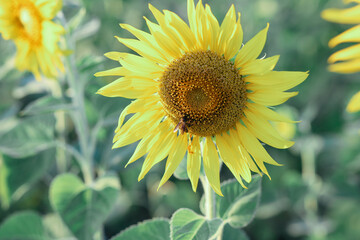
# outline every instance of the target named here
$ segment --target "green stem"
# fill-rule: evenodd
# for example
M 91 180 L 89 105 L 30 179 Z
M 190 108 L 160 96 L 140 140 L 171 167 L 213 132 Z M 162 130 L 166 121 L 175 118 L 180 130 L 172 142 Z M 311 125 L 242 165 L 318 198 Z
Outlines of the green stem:
M 89 147 L 90 132 L 85 110 L 84 87 L 83 83 L 79 79 L 77 71 L 75 67 L 76 65 L 75 61 L 74 54 L 70 54 L 72 55 L 66 57 L 65 62 L 66 75 L 66 79 L 72 91 L 71 94 L 72 102 L 76 110 L 72 114 L 72 116 L 76 131 L 79 138 L 80 147 L 81 153 L 84 157 L 86 159 L 86 163 L 80 166 L 83 174 L 85 183 L 90 184 L 94 181 L 93 158 L 93 153 Z M 66 49 L 75 49 L 75 46 L 69 34 L 65 35 L 66 43 Z M 65 19 L 62 15 L 61 19 L 63 22 L 63 26 L 67 26 Z
M 84 87 L 80 83 L 80 82 L 76 80 L 74 74 L 76 70 L 74 68 L 75 62 L 72 55 L 66 58 L 65 64 L 67 71 L 67 78 L 69 85 L 72 90 L 72 95 L 71 93 L 72 100 L 75 110 L 72 115 L 77 134 L 79 138 L 81 153 L 87 161 L 87 166 L 83 168 L 83 173 L 85 182 L 89 184 L 93 183 L 93 162 L 92 155 L 88 148 L 89 144 L 88 140 L 90 136 L 89 132 L 89 128 L 85 111 L 84 96 Z
M 203 186 L 205 199 L 205 215 L 208 219 L 212 219 L 215 218 L 216 208 L 215 202 L 216 204 L 215 197 L 216 199 L 215 193 L 211 187 L 206 176 L 201 176 L 200 179 Z
M 315 139 L 309 139 L 307 143 L 303 147 L 301 152 L 302 168 L 302 174 L 303 180 L 308 186 L 309 190 L 304 198 L 305 220 L 311 230 L 311 234 L 314 238 L 319 239 L 325 239 L 324 233 L 321 229 L 317 228 L 319 221 L 320 221 L 317 215 L 318 211 L 318 199 L 319 183 L 317 179 L 316 172 L 316 157 L 314 145 L 317 145 L 314 143 Z
M 64 111 L 60 110 L 59 110 L 54 113 L 55 114 L 56 122 L 55 128 L 58 135 L 58 138 L 60 142 L 64 145 L 66 144 L 66 116 Z M 67 168 L 68 160 L 68 156 L 65 150 L 62 148 L 58 146 L 56 150 L 56 162 L 57 168 L 60 173 L 62 173 L 66 172 Z M 64 95 L 61 82 L 60 81 L 56 81 L 50 80 L 51 81 L 47 81 L 47 86 L 48 85 L 51 92 L 54 97 L 62 99 L 64 98 Z

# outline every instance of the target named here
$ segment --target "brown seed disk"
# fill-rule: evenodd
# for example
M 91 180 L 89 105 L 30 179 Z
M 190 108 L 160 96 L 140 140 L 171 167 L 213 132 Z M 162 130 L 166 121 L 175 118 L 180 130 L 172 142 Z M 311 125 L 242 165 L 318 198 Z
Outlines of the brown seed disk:
M 180 59 L 173 61 L 162 75 L 159 93 L 166 112 L 176 126 L 180 122 L 186 125 L 186 128 L 189 133 L 200 136 L 211 136 L 228 130 L 232 127 L 240 120 L 243 115 L 243 109 L 247 100 L 246 85 L 238 71 L 235 67 L 232 62 L 226 60 L 224 57 L 210 51 L 198 51 L 184 54 Z

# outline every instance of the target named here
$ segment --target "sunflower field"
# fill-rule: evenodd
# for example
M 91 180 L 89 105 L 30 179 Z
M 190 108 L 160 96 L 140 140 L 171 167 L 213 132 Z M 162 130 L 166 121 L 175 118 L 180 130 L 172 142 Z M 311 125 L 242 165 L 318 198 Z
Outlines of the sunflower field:
M 111 0 L 0 0 L 0 240 L 276 240 L 280 239 L 343 240 L 360 239 L 360 0 Z

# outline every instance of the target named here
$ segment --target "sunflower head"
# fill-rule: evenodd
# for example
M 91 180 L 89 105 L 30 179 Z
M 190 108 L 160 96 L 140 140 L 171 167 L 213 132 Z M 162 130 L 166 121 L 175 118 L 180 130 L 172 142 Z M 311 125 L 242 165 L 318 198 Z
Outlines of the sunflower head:
M 28 70 L 34 73 L 37 79 L 40 79 L 40 72 L 48 77 L 53 77 L 57 76 L 57 69 L 63 70 L 63 65 L 60 59 L 61 53 L 57 45 L 60 37 L 64 32 L 63 28 L 51 21 L 55 16 L 57 12 L 61 9 L 62 4 L 62 0 L 14 0 L 10 1 L 0 1 L 0 32 L 4 39 L 9 39 L 13 40 L 17 48 L 16 65 L 19 70 Z
M 234 6 L 230 7 L 221 25 L 212 13 L 209 5 L 203 5 L 200 0 L 195 7 L 193 0 L 188 0 L 188 24 L 173 12 L 165 10 L 161 12 L 149 4 L 150 11 L 154 14 L 157 24 L 145 19 L 150 33 L 144 32 L 126 24 L 120 26 L 132 33 L 138 39 L 127 39 L 116 37 L 119 41 L 137 53 L 136 55 L 126 53 L 112 52 L 106 54 L 110 59 L 118 61 L 123 66 L 94 74 L 98 76 L 120 76 L 117 80 L 100 89 L 97 93 L 111 97 L 123 97 L 136 99 L 124 109 L 120 116 L 114 139 L 114 147 L 119 147 L 139 141 L 138 145 L 128 164 L 147 154 L 140 174 L 139 181 L 156 164 L 166 158 L 165 173 L 160 182 L 160 186 L 168 180 L 183 159 L 187 162 L 187 171 L 195 192 L 198 181 L 202 163 L 206 174 L 213 189 L 221 196 L 219 172 L 220 158 L 244 187 L 243 179 L 247 182 L 251 182 L 251 171 L 268 174 L 264 162 L 279 166 L 266 151 L 260 141 L 276 148 L 288 148 L 294 143 L 285 139 L 276 131 L 269 121 L 294 122 L 269 108 L 280 104 L 298 93 L 285 91 L 304 81 L 308 74 L 303 72 L 277 72 L 273 70 L 280 56 L 257 59 L 263 50 L 269 25 L 268 25 L 246 44 L 242 45 L 243 31 L 240 22 L 240 13 L 236 14 Z M 124 125 L 125 115 L 134 114 Z

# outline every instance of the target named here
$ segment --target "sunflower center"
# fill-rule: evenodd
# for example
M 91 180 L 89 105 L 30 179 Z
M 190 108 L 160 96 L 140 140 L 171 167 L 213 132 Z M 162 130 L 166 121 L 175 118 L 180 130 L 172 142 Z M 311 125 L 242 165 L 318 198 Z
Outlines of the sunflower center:
M 23 33 L 27 39 L 31 39 L 34 43 L 39 43 L 41 39 L 41 19 L 38 13 L 34 7 L 33 5 L 27 4 L 28 5 L 20 6 L 18 14 L 18 18 L 23 30 Z
M 243 109 L 247 99 L 245 83 L 232 62 L 226 60 L 224 57 L 210 51 L 200 51 L 184 54 L 181 58 L 176 60 L 171 63 L 162 75 L 159 94 L 167 114 L 178 127 L 189 133 L 201 136 L 211 136 L 228 130 L 235 125 L 243 115 Z

